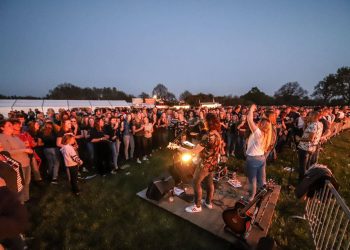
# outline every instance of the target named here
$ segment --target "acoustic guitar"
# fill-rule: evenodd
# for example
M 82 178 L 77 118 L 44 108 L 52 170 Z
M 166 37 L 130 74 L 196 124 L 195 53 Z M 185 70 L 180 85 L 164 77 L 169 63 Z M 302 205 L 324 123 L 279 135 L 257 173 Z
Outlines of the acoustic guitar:
M 274 184 L 269 183 L 261 189 L 251 202 L 247 202 L 242 199 L 236 202 L 234 207 L 229 208 L 225 210 L 222 215 L 225 225 L 226 230 L 228 228 L 232 232 L 239 235 L 243 235 L 250 230 L 253 218 L 257 214 L 255 213 L 253 214 L 249 212 L 249 209 L 258 202 L 262 201 L 268 192 L 272 192 Z

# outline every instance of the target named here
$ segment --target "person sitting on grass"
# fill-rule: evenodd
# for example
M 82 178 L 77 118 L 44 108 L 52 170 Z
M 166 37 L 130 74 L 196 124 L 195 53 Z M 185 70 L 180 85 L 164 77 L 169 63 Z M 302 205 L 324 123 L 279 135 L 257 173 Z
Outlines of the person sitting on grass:
M 62 139 L 62 143 L 63 147 L 59 150 L 61 151 L 64 158 L 64 162 L 67 169 L 70 180 L 72 191 L 75 195 L 79 196 L 78 177 L 78 172 L 79 166 L 83 164 L 83 162 L 79 157 L 76 152 L 73 146 L 76 142 L 75 143 L 75 138 L 73 134 L 65 134 Z

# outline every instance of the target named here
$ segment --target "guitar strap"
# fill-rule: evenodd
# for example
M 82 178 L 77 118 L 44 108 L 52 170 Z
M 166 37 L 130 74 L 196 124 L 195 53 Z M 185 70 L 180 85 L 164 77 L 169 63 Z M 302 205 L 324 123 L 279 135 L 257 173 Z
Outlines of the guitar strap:
M 268 196 L 267 200 L 260 215 L 260 218 L 257 220 L 255 221 L 258 223 L 260 223 L 264 214 L 268 204 L 273 192 L 269 191 L 270 193 Z M 260 208 L 259 209 L 260 211 Z
M 256 218 L 258 215 L 261 208 L 261 205 L 264 200 L 265 200 L 266 196 L 262 197 L 257 203 L 255 208 L 254 211 L 251 222 L 250 221 L 251 225 L 248 232 L 246 232 L 245 237 L 246 238 L 248 237 L 253 225 L 257 225 L 259 228 L 263 230 L 263 229 L 260 225 L 260 223 L 264 214 L 268 204 L 271 196 L 272 196 L 272 192 L 271 191 L 267 191 L 270 193 L 261 213 L 259 219 Z
M 255 223 L 256 222 L 256 218 L 260 210 L 260 209 L 262 202 L 265 198 L 265 194 L 266 195 L 265 193 L 262 197 L 260 197 L 258 201 L 257 201 L 255 206 L 254 209 L 253 216 L 252 214 L 251 219 L 249 223 L 250 223 L 250 226 L 248 230 L 244 235 L 244 238 L 247 238 L 248 237 L 250 232 L 252 229 L 252 227 Z
M 253 214 L 251 218 L 253 218 L 248 222 L 250 225 L 248 231 L 247 230 L 244 234 L 244 237 L 245 239 L 248 238 L 249 235 L 252 229 L 252 225 L 254 225 L 256 216 L 257 216 L 259 209 L 259 207 L 257 206 L 255 206 Z

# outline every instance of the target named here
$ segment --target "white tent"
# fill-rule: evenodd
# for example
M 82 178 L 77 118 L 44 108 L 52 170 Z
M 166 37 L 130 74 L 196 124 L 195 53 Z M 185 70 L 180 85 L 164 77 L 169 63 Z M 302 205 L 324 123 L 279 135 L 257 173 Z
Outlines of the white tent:
M 133 105 L 123 100 L 36 100 L 16 99 L 18 100 L 12 99 L 0 99 L 0 113 L 7 117 L 9 112 L 17 110 L 17 111 L 21 111 L 28 112 L 30 108 L 33 112 L 36 109 L 45 113 L 45 115 L 49 108 L 53 108 L 56 113 L 62 108 L 64 109 L 81 108 L 89 108 L 93 109 L 98 108 L 121 108 L 125 107 L 129 108 Z
M 127 102 L 124 100 L 110 100 L 109 102 L 112 108 L 129 108 L 133 105 L 132 104 Z
M 4 117 L 8 118 L 8 114 L 12 109 L 12 107 L 16 100 L 12 99 L 1 99 L 0 102 L 0 114 L 4 115 Z
M 56 114 L 59 110 L 60 109 L 68 109 L 68 101 L 66 100 L 44 100 L 42 108 L 43 111 L 46 115 L 47 110 L 50 108 L 54 109 L 54 110 Z
M 17 99 L 13 105 L 12 106 L 12 110 L 16 110 L 19 111 L 24 110 L 22 111 L 27 112 L 31 109 L 33 112 L 36 108 L 37 109 L 40 111 L 42 111 L 43 100 L 31 100 L 21 99 Z
M 97 108 L 111 108 L 111 105 L 109 101 L 105 100 L 91 100 L 90 102 L 92 110 L 95 110 Z
M 91 108 L 91 105 L 89 100 L 68 100 L 68 105 L 69 109 L 76 108 Z

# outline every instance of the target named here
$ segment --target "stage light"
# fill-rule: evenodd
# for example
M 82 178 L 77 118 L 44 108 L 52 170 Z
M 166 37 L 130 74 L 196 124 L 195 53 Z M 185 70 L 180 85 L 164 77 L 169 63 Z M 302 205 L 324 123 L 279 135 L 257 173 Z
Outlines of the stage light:
M 183 162 L 187 162 L 191 160 L 192 159 L 192 155 L 188 153 L 184 153 L 181 157 L 181 158 Z

